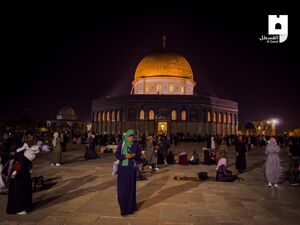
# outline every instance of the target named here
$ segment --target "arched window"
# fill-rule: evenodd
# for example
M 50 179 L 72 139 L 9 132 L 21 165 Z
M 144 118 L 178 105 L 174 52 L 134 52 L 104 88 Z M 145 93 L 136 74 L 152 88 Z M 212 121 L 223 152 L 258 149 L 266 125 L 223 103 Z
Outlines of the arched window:
M 186 121 L 186 116 L 187 118 L 186 112 L 184 109 L 181 113 L 181 119 L 182 121 Z
M 173 92 L 174 91 L 174 87 L 173 83 L 170 83 L 169 86 L 169 92 Z
M 216 119 L 217 115 L 216 117 L 216 112 L 214 112 L 213 115 L 213 122 L 216 123 L 217 117 Z
M 173 120 L 177 120 L 177 114 L 176 110 L 172 110 L 171 115 L 171 119 Z
M 120 120 L 120 110 L 118 110 L 117 113 L 117 118 L 116 119 L 118 123 Z
M 154 120 L 155 115 L 153 110 L 150 110 L 149 113 L 149 120 Z
M 211 112 L 209 110 L 207 113 L 207 122 L 211 122 Z
M 221 123 L 222 123 L 222 113 L 218 113 L 218 122 Z
M 97 122 L 100 122 L 101 120 L 101 113 L 99 112 L 97 112 Z
M 147 82 L 145 85 L 145 93 L 148 93 L 149 91 L 149 84 Z
M 106 121 L 110 121 L 110 112 L 108 110 L 106 113 Z
M 228 123 L 231 124 L 232 122 L 231 114 L 228 114 Z
M 114 110 L 112 111 L 111 120 L 113 122 L 115 122 L 115 111 Z
M 185 90 L 183 85 L 182 87 L 181 85 L 181 93 L 184 94 L 184 90 Z
M 282 29 L 282 27 L 280 23 L 276 23 L 275 25 L 275 29 Z
M 156 90 L 159 94 L 161 91 L 161 84 L 157 84 L 156 86 Z
M 145 115 L 144 110 L 140 110 L 140 115 L 139 116 L 140 120 L 144 120 L 145 119 Z
M 223 122 L 226 123 L 227 123 L 227 118 L 225 112 L 223 115 Z
M 105 112 L 102 112 L 102 121 L 105 121 L 106 117 L 105 116 Z

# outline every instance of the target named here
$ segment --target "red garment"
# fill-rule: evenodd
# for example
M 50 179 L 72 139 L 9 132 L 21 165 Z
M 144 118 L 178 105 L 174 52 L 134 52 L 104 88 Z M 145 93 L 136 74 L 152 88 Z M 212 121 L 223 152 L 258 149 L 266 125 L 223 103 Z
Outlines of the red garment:
M 16 162 L 14 167 L 14 171 L 18 171 L 17 172 L 21 171 L 22 167 L 21 168 L 21 163 L 20 162 Z
M 179 156 L 179 160 L 178 164 L 183 165 L 188 165 L 188 154 L 180 154 Z

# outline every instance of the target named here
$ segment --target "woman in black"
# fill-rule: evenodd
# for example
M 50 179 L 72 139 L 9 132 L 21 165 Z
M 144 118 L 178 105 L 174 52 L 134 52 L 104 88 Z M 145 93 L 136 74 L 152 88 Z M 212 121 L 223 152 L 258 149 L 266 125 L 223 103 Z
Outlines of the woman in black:
M 246 171 L 246 154 L 247 150 L 246 149 L 246 145 L 244 141 L 242 136 L 239 136 L 239 139 L 235 146 L 236 154 L 236 168 L 239 172 L 240 173 L 244 172 L 245 169 Z
M 30 172 L 31 162 L 24 156 L 24 152 L 20 152 L 13 156 L 14 160 L 14 170 L 18 171 L 14 178 L 10 178 L 8 188 L 8 197 L 7 210 L 7 214 L 27 214 L 30 210 L 32 206 L 32 185 Z

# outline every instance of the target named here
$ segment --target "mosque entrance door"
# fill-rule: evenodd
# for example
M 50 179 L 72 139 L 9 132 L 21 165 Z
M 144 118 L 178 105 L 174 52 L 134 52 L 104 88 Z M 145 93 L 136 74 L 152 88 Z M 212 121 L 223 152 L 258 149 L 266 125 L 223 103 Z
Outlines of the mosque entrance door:
M 167 122 L 158 122 L 158 134 L 162 134 L 166 135 L 167 133 L 167 127 L 168 129 L 167 124 L 168 126 Z

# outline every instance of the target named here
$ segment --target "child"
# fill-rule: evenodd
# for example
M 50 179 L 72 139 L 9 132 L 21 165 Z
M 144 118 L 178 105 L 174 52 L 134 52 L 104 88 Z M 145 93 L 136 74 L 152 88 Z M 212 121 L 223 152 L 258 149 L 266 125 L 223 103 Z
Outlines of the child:
M 24 151 L 24 155 L 30 162 L 30 169 L 32 169 L 32 161 L 36 158 L 36 154 L 40 153 L 39 152 L 39 146 L 37 145 L 33 145 L 34 141 L 34 138 L 31 136 L 26 136 L 24 139 L 24 143 L 22 147 L 17 149 L 16 150 L 13 154 L 14 155 L 17 153 L 22 153 L 20 152 Z M 12 179 L 14 179 L 19 171 L 21 170 L 20 165 L 19 166 L 17 162 L 14 167 L 14 170 L 11 176 Z

